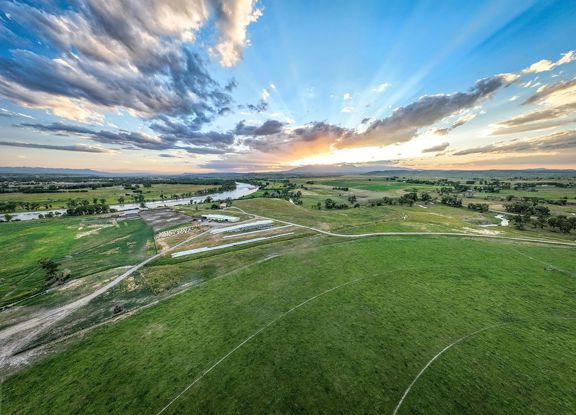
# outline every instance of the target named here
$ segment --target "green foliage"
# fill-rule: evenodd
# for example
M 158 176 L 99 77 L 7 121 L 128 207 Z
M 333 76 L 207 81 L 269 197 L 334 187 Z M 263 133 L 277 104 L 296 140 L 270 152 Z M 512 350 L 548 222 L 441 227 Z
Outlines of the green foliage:
M 468 205 L 468 209 L 484 213 L 489 211 L 489 205 L 485 203 L 469 203 Z

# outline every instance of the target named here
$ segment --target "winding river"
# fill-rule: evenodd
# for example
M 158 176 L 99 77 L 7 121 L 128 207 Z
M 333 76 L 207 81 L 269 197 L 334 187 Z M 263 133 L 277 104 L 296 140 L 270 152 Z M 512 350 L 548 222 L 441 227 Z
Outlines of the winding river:
M 235 190 L 186 198 L 176 199 L 168 199 L 157 201 L 146 202 L 146 208 L 155 208 L 165 206 L 175 206 L 203 202 L 207 197 L 211 197 L 214 201 L 220 201 L 228 199 L 237 199 L 250 194 L 258 190 L 258 187 L 245 183 L 241 183 L 237 182 Z M 12 220 L 19 220 L 23 221 L 27 220 L 38 219 L 40 214 L 45 215 L 50 212 L 61 215 L 65 213 L 67 209 L 57 209 L 53 210 L 11 213 Z M 110 205 L 110 208 L 119 211 L 135 210 L 139 208 L 139 203 L 129 203 L 123 204 Z M 0 217 L 1 222 L 4 217 Z

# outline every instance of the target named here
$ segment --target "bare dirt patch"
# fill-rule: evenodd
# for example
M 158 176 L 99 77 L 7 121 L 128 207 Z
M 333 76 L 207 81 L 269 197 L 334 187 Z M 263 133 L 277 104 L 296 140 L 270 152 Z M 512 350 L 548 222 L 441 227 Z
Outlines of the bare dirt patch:
M 157 232 L 162 229 L 186 223 L 191 222 L 193 218 L 169 208 L 158 208 L 156 209 L 144 210 L 140 212 L 140 217 Z

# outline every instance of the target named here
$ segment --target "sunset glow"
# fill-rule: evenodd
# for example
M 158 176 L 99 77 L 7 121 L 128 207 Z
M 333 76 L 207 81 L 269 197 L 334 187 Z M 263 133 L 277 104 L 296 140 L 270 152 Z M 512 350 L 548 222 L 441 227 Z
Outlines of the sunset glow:
M 336 8 L 329 2 L 239 0 L 223 13 L 217 1 L 174 2 L 142 12 L 138 1 L 105 4 L 88 0 L 67 7 L 40 3 L 4 2 L 0 9 L 3 40 L 0 59 L 0 88 L 1 164 L 5 166 L 82 167 L 111 171 L 198 172 L 237 171 L 275 171 L 309 164 L 372 163 L 378 161 L 380 165 L 431 168 L 527 167 L 572 168 L 576 159 L 576 97 L 575 6 L 569 2 L 539 2 L 509 3 L 486 0 L 464 8 L 450 1 L 435 5 L 424 2 L 345 2 Z M 113 31 L 114 15 L 120 15 L 129 32 Z M 360 21 L 362 30 L 348 30 Z

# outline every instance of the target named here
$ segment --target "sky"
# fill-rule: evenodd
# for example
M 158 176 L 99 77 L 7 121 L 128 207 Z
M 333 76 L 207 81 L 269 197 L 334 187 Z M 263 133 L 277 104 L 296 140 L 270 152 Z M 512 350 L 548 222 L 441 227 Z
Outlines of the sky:
M 0 1 L 0 167 L 90 168 L 104 171 L 176 173 L 281 171 L 308 165 L 345 164 L 378 168 L 479 169 L 576 168 L 576 1 L 509 1 L 299 0 L 52 0 Z

